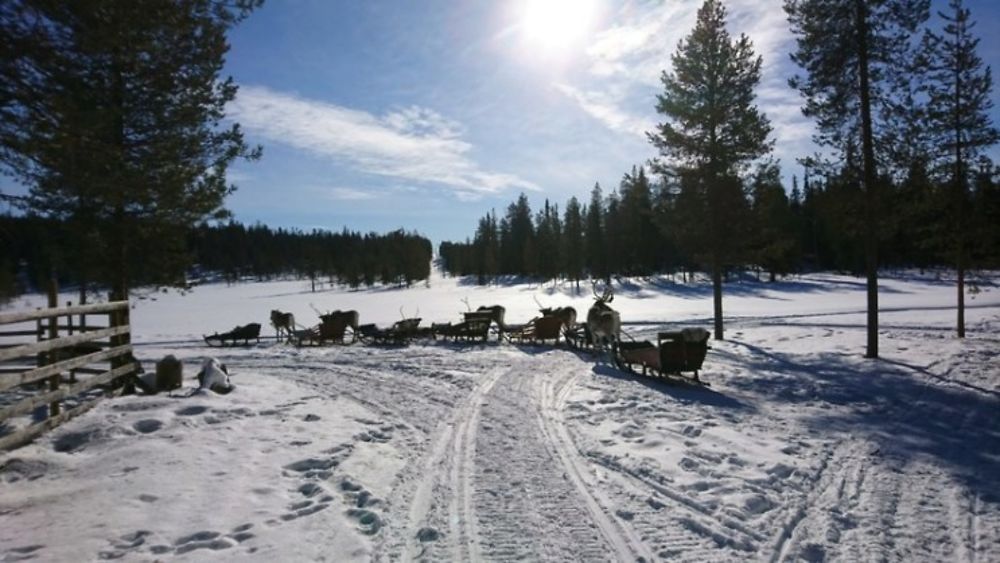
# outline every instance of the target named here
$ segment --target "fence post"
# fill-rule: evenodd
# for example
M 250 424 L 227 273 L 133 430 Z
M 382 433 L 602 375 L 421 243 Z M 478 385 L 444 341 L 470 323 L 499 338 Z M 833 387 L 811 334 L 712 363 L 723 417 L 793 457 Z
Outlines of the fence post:
M 54 313 L 58 308 L 58 286 L 57 281 L 54 276 L 50 280 L 48 288 L 48 307 L 53 310 L 53 314 L 48 317 L 49 326 L 48 335 L 49 339 L 54 339 L 58 337 L 58 316 Z M 61 375 L 57 373 L 49 378 L 49 391 L 56 391 L 59 387 Z M 49 404 L 49 417 L 53 417 L 60 414 L 60 402 L 57 400 Z M 59 361 L 59 354 L 53 350 L 47 357 L 47 363 L 53 363 Z
M 126 297 L 124 309 L 117 309 L 109 313 L 109 325 L 116 327 L 123 326 L 129 324 L 129 303 Z M 135 387 L 133 378 L 126 376 L 113 381 L 115 389 L 121 381 L 123 394 L 135 394 Z M 112 368 L 116 368 L 134 362 L 131 353 L 127 356 L 118 356 L 112 359 Z M 112 347 L 124 345 L 130 343 L 130 332 L 125 334 L 113 336 L 111 340 Z
M 67 326 L 68 334 L 70 335 L 74 334 L 74 330 L 73 317 L 71 314 L 67 314 Z M 77 382 L 75 369 L 71 369 L 69 372 L 69 383 L 75 383 Z M 67 300 L 66 304 L 67 308 L 72 307 L 72 302 Z

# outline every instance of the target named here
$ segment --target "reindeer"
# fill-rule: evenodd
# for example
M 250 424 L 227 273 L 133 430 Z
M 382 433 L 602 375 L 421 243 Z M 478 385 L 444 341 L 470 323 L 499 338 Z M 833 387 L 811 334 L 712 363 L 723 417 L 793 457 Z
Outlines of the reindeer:
M 279 310 L 272 310 L 270 317 L 271 324 L 275 327 L 277 339 L 281 339 L 283 333 L 288 341 L 291 339 L 296 326 L 294 316 L 291 312 L 286 313 Z
M 619 313 L 608 305 L 613 299 L 613 289 L 609 284 L 601 295 L 597 294 L 596 282 L 592 287 L 595 299 L 595 303 L 589 308 L 587 316 L 587 324 L 591 338 L 591 344 L 596 348 L 610 346 L 612 354 L 616 353 L 620 335 L 621 323 Z
M 561 320 L 564 330 L 572 329 L 576 325 L 577 315 L 576 309 L 570 306 L 560 307 L 543 307 L 541 303 L 537 298 L 532 296 L 539 308 L 539 312 L 545 317 L 554 316 Z
M 332 335 L 342 335 L 348 326 L 352 329 L 352 343 L 356 340 L 358 335 L 359 315 L 356 310 L 348 310 L 344 311 L 336 310 L 326 314 L 318 314 L 322 322 L 321 333 L 326 332 Z

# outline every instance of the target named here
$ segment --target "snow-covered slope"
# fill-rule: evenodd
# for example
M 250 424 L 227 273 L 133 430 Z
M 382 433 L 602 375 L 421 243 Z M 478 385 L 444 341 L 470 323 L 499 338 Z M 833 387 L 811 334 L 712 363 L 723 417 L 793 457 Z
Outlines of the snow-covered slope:
M 313 310 L 358 309 L 363 322 L 391 323 L 403 313 L 430 321 L 456 320 L 467 305 L 503 304 L 510 322 L 525 322 L 542 305 L 589 307 L 589 288 L 522 284 L 481 288 L 435 277 L 428 288 L 309 292 L 305 282 L 201 286 L 188 295 L 154 294 L 136 302 L 133 314 L 137 357 L 149 363 L 170 352 L 185 362 L 188 387 L 172 396 L 134 396 L 108 401 L 37 442 L 0 458 L 0 561 L 37 560 L 463 560 L 859 560 L 1000 561 L 1000 289 L 988 285 L 968 304 L 970 338 L 960 342 L 952 335 L 954 289 L 949 281 L 913 275 L 882 280 L 881 360 L 864 360 L 864 281 L 842 276 L 816 275 L 774 284 L 747 282 L 726 286 L 727 341 L 713 343 L 702 376 L 709 388 L 666 383 L 618 371 L 605 360 L 562 348 L 424 343 L 403 348 L 341 347 L 298 349 L 271 341 L 248 349 L 207 349 L 199 335 L 267 319 L 270 309 L 292 310 L 301 326 L 319 322 Z M 710 326 L 711 286 L 652 279 L 618 284 L 615 302 L 630 337 L 646 339 L 665 327 Z M 228 365 L 237 388 L 231 395 L 189 395 L 200 360 L 212 354 Z

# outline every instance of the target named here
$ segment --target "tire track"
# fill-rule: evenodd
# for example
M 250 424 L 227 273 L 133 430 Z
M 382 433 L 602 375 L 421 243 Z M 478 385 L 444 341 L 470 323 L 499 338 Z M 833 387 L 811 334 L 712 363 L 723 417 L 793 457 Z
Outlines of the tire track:
M 587 468 L 587 461 L 583 459 L 569 434 L 563 414 L 567 399 L 580 377 L 580 372 L 559 373 L 560 379 L 555 381 L 550 374 L 539 374 L 536 370 L 534 378 L 541 405 L 538 418 L 542 431 L 561 462 L 568 477 L 585 503 L 587 509 L 604 538 L 612 547 L 618 560 L 653 560 L 653 554 L 631 528 L 612 517 L 604 507 L 611 504 L 591 477 Z
M 476 446 L 476 488 L 474 502 L 482 543 L 482 556 L 488 560 L 540 559 L 554 561 L 604 561 L 621 558 L 600 524 L 596 523 L 587 500 L 573 482 L 540 423 L 541 407 L 535 375 L 536 361 L 529 357 L 502 379 L 491 390 L 484 405 Z
M 439 425 L 430 439 L 427 453 L 407 471 L 416 477 L 408 486 L 411 491 L 405 504 L 405 525 L 392 530 L 392 540 L 387 542 L 390 557 L 414 560 L 426 557 L 433 559 L 475 560 L 480 558 L 474 517 L 470 500 L 472 484 L 470 479 L 474 464 L 473 449 L 481 405 L 484 397 L 506 371 L 501 369 L 490 371 L 462 401 L 460 405 Z M 449 533 L 443 533 L 446 525 Z

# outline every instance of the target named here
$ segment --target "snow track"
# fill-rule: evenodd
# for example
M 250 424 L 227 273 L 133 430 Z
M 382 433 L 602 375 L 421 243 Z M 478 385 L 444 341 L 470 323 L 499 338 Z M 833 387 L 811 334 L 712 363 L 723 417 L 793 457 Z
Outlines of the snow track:
M 541 401 L 540 422 L 545 436 L 561 460 L 568 476 L 585 502 L 590 515 L 606 540 L 613 548 L 617 559 L 621 561 L 632 560 L 653 560 L 652 554 L 635 532 L 628 526 L 610 516 L 606 508 L 611 505 L 592 476 L 593 472 L 586 459 L 581 456 L 569 433 L 563 414 L 566 406 L 567 398 L 580 377 L 582 371 L 578 365 L 573 370 L 558 372 L 559 377 L 555 378 L 550 374 L 541 375 L 538 371 L 533 372 L 536 386 L 540 391 Z

